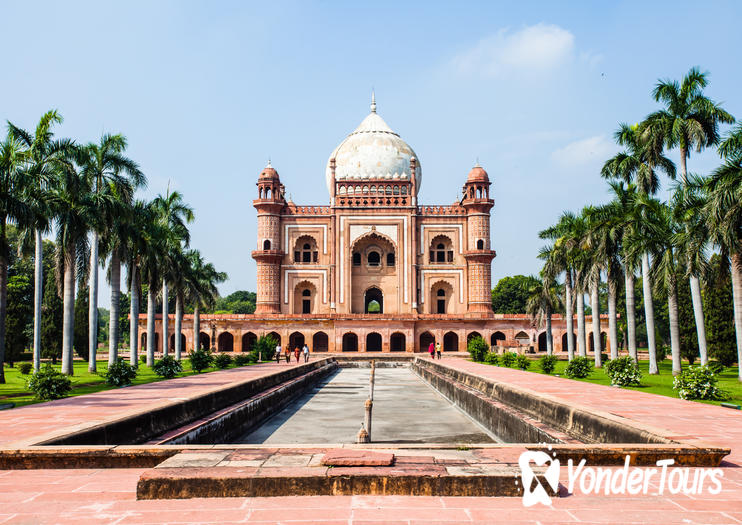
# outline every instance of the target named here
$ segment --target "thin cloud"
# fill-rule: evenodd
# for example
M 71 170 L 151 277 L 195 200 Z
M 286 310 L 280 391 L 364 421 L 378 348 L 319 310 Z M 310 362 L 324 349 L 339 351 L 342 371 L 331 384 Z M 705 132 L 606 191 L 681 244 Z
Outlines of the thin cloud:
M 552 70 L 574 59 L 575 37 L 570 31 L 554 25 L 540 23 L 532 26 L 527 26 L 517 31 L 506 28 L 480 41 L 477 45 L 455 57 L 452 62 L 461 73 L 478 73 L 489 76 L 494 76 L 511 71 L 539 72 Z
M 617 149 L 616 145 L 605 135 L 600 135 L 574 141 L 552 152 L 551 157 L 556 164 L 564 168 L 573 168 L 585 166 L 598 162 L 602 163 L 615 153 Z

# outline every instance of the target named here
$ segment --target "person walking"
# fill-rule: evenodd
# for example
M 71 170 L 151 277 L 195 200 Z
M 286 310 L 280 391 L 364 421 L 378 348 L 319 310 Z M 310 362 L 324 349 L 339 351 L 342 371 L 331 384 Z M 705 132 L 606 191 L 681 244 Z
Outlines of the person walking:
M 305 343 L 302 350 L 304 357 L 304 362 L 307 363 L 309 359 L 309 348 L 307 344 Z
M 291 360 L 290 356 L 291 354 L 290 348 L 290 344 L 287 343 L 284 353 L 286 362 L 288 364 L 290 364 Z
M 275 347 L 275 357 L 277 364 L 280 364 L 280 360 L 282 352 L 282 349 L 280 343 L 277 343 Z
M 437 342 L 435 346 L 435 352 L 436 350 L 437 357 L 440 361 L 441 357 L 441 346 L 440 342 Z
M 434 342 L 431 342 L 429 346 L 428 351 L 430 355 L 431 359 L 435 359 L 435 349 Z
M 294 350 L 294 353 L 297 365 L 299 363 L 299 359 L 300 357 L 301 351 L 298 345 L 297 345 Z

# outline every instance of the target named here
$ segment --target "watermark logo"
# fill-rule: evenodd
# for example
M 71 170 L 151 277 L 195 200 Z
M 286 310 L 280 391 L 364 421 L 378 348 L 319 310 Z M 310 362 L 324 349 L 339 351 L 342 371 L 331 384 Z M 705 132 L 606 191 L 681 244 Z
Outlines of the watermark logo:
M 576 466 L 571 458 L 567 463 L 567 491 L 572 494 L 637 495 L 656 495 L 671 494 L 700 495 L 704 493 L 715 495 L 721 493 L 723 473 L 721 468 L 705 468 L 673 467 L 675 459 L 664 459 L 656 461 L 656 467 L 630 467 L 630 456 L 626 455 L 623 467 L 594 467 L 586 466 L 586 460 L 582 459 Z M 555 454 L 550 455 L 542 451 L 524 451 L 519 458 L 520 476 L 523 489 L 523 505 L 527 508 L 536 504 L 551 505 L 551 497 L 533 469 L 532 465 L 539 467 L 548 466 L 541 476 L 553 493 L 557 492 L 559 484 L 560 463 Z

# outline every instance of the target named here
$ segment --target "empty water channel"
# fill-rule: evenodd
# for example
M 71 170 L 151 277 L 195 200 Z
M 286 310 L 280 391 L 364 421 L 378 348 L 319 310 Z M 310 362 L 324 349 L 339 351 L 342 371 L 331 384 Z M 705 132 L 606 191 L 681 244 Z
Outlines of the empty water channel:
M 372 441 L 379 443 L 489 443 L 497 441 L 495 437 L 417 376 L 406 365 L 384 368 L 376 368 L 372 415 Z M 308 390 L 298 395 L 282 410 L 268 419 L 262 426 L 236 439 L 235 443 L 262 444 L 353 443 L 365 416 L 364 404 L 369 395 L 371 368 L 339 368 Z

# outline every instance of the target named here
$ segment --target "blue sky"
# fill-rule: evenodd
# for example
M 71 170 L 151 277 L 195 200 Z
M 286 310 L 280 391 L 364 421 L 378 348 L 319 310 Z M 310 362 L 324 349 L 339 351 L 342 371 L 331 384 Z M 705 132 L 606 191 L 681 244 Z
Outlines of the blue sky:
M 31 129 L 42 112 L 56 107 L 66 119 L 58 134 L 84 142 L 98 139 L 102 132 L 122 132 L 129 138 L 129 153 L 149 177 L 148 197 L 174 187 L 196 209 L 191 243 L 231 279 L 220 288 L 223 294 L 255 287 L 255 265 L 249 254 L 255 247 L 255 180 L 269 156 L 296 204 L 327 204 L 324 170 L 330 151 L 367 115 L 371 88 L 376 90 L 379 114 L 416 150 L 423 167 L 421 204 L 447 204 L 453 202 L 477 157 L 493 181 L 492 243 L 499 256 L 493 261 L 493 284 L 505 275 L 539 272 L 537 232 L 552 223 L 562 211 L 607 200 L 606 186 L 598 174 L 603 161 L 616 151 L 611 137 L 619 122 L 635 122 L 657 107 L 649 95 L 658 77 L 680 78 L 694 64 L 711 73 L 707 94 L 742 118 L 742 71 L 740 66 L 742 4 L 738 2 L 346 2 L 14 2 L 0 1 L 0 31 L 5 41 L 0 78 L 0 118 Z M 713 152 L 692 156 L 689 170 L 708 173 L 719 161 Z M 101 290 L 101 305 L 109 304 L 106 287 Z

